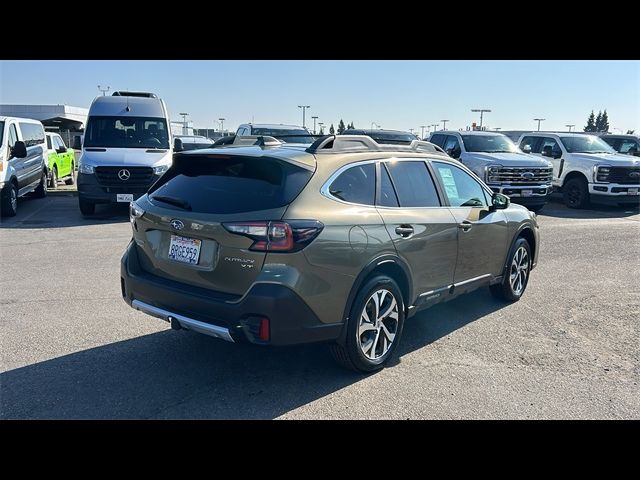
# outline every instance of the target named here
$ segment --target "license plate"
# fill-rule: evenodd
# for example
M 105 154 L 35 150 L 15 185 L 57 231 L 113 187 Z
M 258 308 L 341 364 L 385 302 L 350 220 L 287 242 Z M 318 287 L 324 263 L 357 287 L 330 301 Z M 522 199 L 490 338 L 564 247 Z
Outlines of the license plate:
M 522 189 L 521 194 L 523 197 L 527 197 L 532 196 L 533 192 L 532 190 L 523 190 Z
M 628 188 L 628 194 L 631 195 L 639 195 L 639 189 L 637 188 Z
M 117 194 L 116 197 L 117 202 L 133 202 L 133 194 Z
M 194 265 L 198 264 L 201 244 L 201 240 L 174 235 L 172 233 L 169 247 L 168 258 L 175 261 Z

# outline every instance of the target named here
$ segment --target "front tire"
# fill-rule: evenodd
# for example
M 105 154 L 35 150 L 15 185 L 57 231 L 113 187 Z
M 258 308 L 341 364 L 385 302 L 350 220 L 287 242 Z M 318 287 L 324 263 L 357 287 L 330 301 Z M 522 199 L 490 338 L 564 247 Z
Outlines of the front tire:
M 492 285 L 490 289 L 493 295 L 497 298 L 512 302 L 518 301 L 521 297 L 526 289 L 528 283 L 532 260 L 531 251 L 528 241 L 520 236 L 517 240 L 514 246 L 504 275 L 503 280 L 500 284 Z
M 93 215 L 95 212 L 95 203 L 86 200 L 81 198 L 79 198 L 79 207 L 82 214 L 82 215 L 87 216 Z
M 388 276 L 381 275 L 373 278 L 361 287 L 353 303 L 346 328 L 346 336 L 343 343 L 338 343 L 331 346 L 331 351 L 334 358 L 341 365 L 349 369 L 361 372 L 371 372 L 383 368 L 390 360 L 400 340 L 404 322 L 404 303 L 402 294 L 396 282 Z
M 14 182 L 10 182 L 12 183 L 7 184 L 1 193 L 1 212 L 2 216 L 7 217 L 14 217 L 17 213 L 17 207 L 18 189 Z
M 34 196 L 37 198 L 43 198 L 47 196 L 48 186 L 48 182 L 47 173 L 43 171 L 42 173 L 40 182 L 38 186 L 34 191 Z
M 589 202 L 589 197 L 588 184 L 584 178 L 577 177 L 569 180 L 563 187 L 563 199 L 566 206 L 570 208 L 580 209 L 588 207 Z

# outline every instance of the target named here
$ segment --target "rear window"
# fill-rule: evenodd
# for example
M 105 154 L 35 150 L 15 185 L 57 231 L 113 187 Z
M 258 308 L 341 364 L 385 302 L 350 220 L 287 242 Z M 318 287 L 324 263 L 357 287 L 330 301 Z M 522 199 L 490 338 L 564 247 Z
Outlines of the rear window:
M 286 143 L 313 143 L 316 139 L 305 130 L 301 129 L 255 128 L 252 129 L 251 135 L 263 136 L 271 136 Z M 249 133 L 243 133 L 242 136 Z
M 230 214 L 279 208 L 288 204 L 300 193 L 314 173 L 278 159 L 215 155 L 177 155 L 172 167 L 151 189 L 149 195 L 152 200 L 156 197 L 168 197 L 189 205 L 193 212 L 217 214 Z M 170 204 L 156 200 L 157 204 L 167 208 L 176 208 Z

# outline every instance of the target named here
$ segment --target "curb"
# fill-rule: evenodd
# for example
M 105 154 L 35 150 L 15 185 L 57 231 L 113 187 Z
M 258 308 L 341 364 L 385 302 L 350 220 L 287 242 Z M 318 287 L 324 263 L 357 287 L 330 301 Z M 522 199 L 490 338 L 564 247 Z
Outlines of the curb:
M 69 197 L 74 196 L 78 197 L 78 191 L 76 190 L 66 190 L 68 191 L 62 190 L 48 190 L 47 192 L 47 196 L 67 196 Z

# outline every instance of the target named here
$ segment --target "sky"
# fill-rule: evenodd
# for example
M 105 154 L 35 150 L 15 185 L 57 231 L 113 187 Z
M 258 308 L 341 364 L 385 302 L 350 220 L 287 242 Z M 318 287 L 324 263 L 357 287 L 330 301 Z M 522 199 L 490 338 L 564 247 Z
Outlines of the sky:
M 116 90 L 137 90 L 155 92 L 166 101 L 172 120 L 181 120 L 180 112 L 186 112 L 196 128 L 220 128 L 216 120 L 223 116 L 225 129 L 234 130 L 240 122 L 302 124 L 302 110 L 297 105 L 311 105 L 306 114 L 306 126 L 313 128 L 312 116 L 318 116 L 317 121 L 336 126 L 340 119 L 359 128 L 371 128 L 373 122 L 382 128 L 421 131 L 421 125 L 442 124 L 442 119 L 448 119 L 447 128 L 460 129 L 479 121 L 479 114 L 469 111 L 474 108 L 487 108 L 493 111 L 484 115 L 484 126 L 506 130 L 536 129 L 538 124 L 532 118 L 545 118 L 541 130 L 568 130 L 564 125 L 573 124 L 581 131 L 590 112 L 607 109 L 612 132 L 640 130 L 640 61 L 432 61 L 363 61 L 341 60 L 326 61 L 272 60 L 210 61 L 0 61 L 0 104 L 65 104 L 87 108 L 99 93 L 97 85 L 110 86 L 109 94 Z

